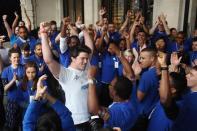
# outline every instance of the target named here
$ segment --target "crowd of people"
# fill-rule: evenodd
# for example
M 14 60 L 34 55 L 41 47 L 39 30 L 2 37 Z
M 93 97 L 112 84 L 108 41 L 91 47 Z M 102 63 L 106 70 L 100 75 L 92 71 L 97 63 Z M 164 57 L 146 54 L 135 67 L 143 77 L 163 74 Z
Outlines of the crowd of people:
M 7 21 L 7 15 L 3 15 L 2 17 L 10 42 L 11 49 L 4 47 L 4 33 L 0 37 L 0 69 L 1 73 L 0 92 L 0 130 L 11 131 L 100 131 L 172 131 L 197 131 L 197 102 L 195 102 L 197 98 L 197 28 L 191 34 L 187 35 L 183 31 L 179 31 L 175 28 L 169 28 L 166 17 L 163 13 L 157 17 L 155 24 L 150 28 L 147 27 L 145 18 L 140 11 L 135 11 L 135 20 L 131 23 L 131 16 L 132 14 L 130 10 L 125 15 L 125 20 L 120 27 L 116 27 L 115 23 L 108 21 L 105 8 L 101 8 L 99 12 L 99 20 L 94 24 L 86 25 L 82 23 L 82 18 L 78 16 L 77 21 L 73 22 L 69 16 L 62 19 L 60 30 L 57 29 L 56 21 L 42 22 L 36 35 L 32 33 L 31 22 L 24 8 L 24 11 L 26 23 L 19 20 L 19 15 L 15 12 L 15 19 L 11 27 Z

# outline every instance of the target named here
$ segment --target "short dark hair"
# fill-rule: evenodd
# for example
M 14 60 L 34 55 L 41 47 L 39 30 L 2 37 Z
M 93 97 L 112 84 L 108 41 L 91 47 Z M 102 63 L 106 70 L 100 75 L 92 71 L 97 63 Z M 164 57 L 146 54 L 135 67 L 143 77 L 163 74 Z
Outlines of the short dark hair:
M 196 42 L 197 41 L 197 37 L 193 37 L 195 38 L 192 38 L 192 42 Z
M 91 50 L 88 46 L 84 45 L 77 45 L 75 46 L 70 48 L 70 53 L 71 57 L 75 58 L 82 52 L 84 52 L 90 54 L 91 52 Z
M 28 29 L 24 26 L 19 26 L 19 30 L 22 29 L 24 29 L 27 33 L 28 31 Z
M 170 28 L 170 32 L 173 32 L 171 31 L 176 30 L 176 28 Z
M 77 41 L 77 45 L 80 45 L 80 41 L 78 37 L 79 36 L 73 35 L 69 37 L 68 36 L 67 43 L 70 44 L 71 40 L 71 39 L 75 39 Z
M 25 43 L 21 46 L 21 50 L 28 51 L 30 51 L 30 45 L 27 43 Z
M 62 127 L 60 118 L 59 117 L 56 112 L 51 109 L 51 110 L 41 116 L 38 120 L 36 127 L 36 131 L 62 131 Z
M 187 85 L 187 81 L 185 75 L 181 75 L 180 73 L 175 72 L 171 72 L 170 75 L 171 79 L 172 77 L 172 82 L 173 86 L 176 90 L 176 96 L 177 98 L 181 98 L 181 97 L 187 88 L 186 89 Z
M 114 86 L 114 90 L 115 90 L 117 97 L 118 95 L 121 99 L 125 100 L 129 99 L 132 91 L 132 82 L 127 78 L 123 76 L 119 77 L 118 77 L 116 82 Z
M 20 56 L 21 54 L 20 48 L 11 48 L 8 53 L 8 56 L 11 57 L 12 53 L 18 53 Z
M 49 22 L 51 23 L 49 24 L 53 25 L 57 25 L 56 21 L 53 20 Z
M 148 48 L 144 48 L 141 52 L 149 52 L 151 55 L 152 56 L 156 58 L 157 56 L 157 52 L 155 48 L 146 47 Z

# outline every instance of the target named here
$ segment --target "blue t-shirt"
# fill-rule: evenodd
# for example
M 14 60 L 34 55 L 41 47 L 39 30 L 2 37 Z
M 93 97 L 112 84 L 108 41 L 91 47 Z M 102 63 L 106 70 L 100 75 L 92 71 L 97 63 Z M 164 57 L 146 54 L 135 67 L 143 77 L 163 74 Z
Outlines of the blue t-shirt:
M 191 51 L 193 52 L 189 52 L 190 64 L 190 65 L 194 64 L 194 62 L 197 58 L 197 51 Z
M 59 33 L 59 32 L 55 31 L 57 32 L 54 32 L 52 35 L 51 33 L 50 39 L 52 46 L 53 49 L 60 53 L 60 51 L 59 44 L 55 42 L 55 39 Z
M 109 52 L 105 51 L 102 55 L 101 57 L 102 61 L 102 67 L 101 80 L 103 83 L 107 83 L 107 84 L 111 83 L 111 82 L 117 74 L 117 72 L 118 66 L 116 69 L 115 64 L 118 63 L 119 63 L 119 61 L 117 57 L 113 55 L 112 56 Z
M 44 74 L 47 74 L 47 70 L 48 72 L 47 67 L 44 61 L 43 57 L 38 57 L 34 54 L 35 55 L 30 56 L 29 61 L 35 62 L 38 68 L 42 67 L 43 66 L 44 66 L 44 70 L 42 72 L 40 71 L 38 72 L 38 76 L 40 76 Z
M 109 33 L 109 39 L 110 41 L 114 41 L 118 43 L 120 42 L 120 40 L 121 36 L 119 32 L 112 32 L 114 33 Z
M 21 54 L 20 63 L 20 64 L 24 65 L 28 62 L 30 61 L 30 55 L 29 57 L 25 57 L 22 55 Z
M 34 54 L 34 51 L 36 43 L 37 42 L 35 38 L 33 37 L 28 37 L 28 39 L 26 41 L 30 46 L 31 53 Z M 16 43 L 18 47 L 22 47 L 24 43 L 25 42 L 21 41 L 22 40 L 18 37 L 16 41 L 14 42 Z M 13 46 L 13 45 L 12 44 L 12 46 Z
M 196 125 L 197 119 L 197 101 L 196 103 L 197 97 L 197 92 L 192 92 L 188 94 L 183 97 L 183 101 L 182 105 L 179 110 L 179 113 L 175 121 L 174 122 L 172 129 L 174 131 L 188 131 L 186 130 L 193 131 L 197 131 L 197 123 Z
M 67 68 L 70 64 L 71 63 L 71 59 L 69 49 L 67 49 L 67 51 L 62 54 L 63 53 L 60 53 L 59 58 L 60 64 Z
M 136 113 L 136 109 L 133 106 L 130 101 L 126 102 L 119 102 L 115 103 L 117 102 L 112 103 L 109 107 L 109 112 L 110 116 L 108 120 L 105 123 L 105 127 L 120 127 L 122 131 L 130 131 L 131 127 L 132 128 L 136 121 L 137 117 Z
M 97 67 L 97 72 L 96 77 L 95 77 L 97 81 L 96 86 L 97 87 L 101 86 L 101 67 L 102 69 L 101 65 L 102 66 L 101 62 L 102 64 L 101 59 L 101 54 L 99 53 L 94 53 L 92 56 L 91 60 L 90 61 L 91 66 L 93 66 Z
M 162 37 L 163 39 L 164 37 L 165 42 L 168 42 L 169 41 L 168 34 L 167 36 L 166 32 L 161 32 L 157 30 L 159 29 L 155 30 L 154 34 L 151 36 L 150 40 L 152 44 L 156 44 L 155 43 L 157 39 Z
M 35 126 L 36 128 L 37 121 L 39 118 L 43 113 L 42 111 L 41 113 L 42 107 L 42 102 L 31 101 L 33 102 L 29 105 L 24 118 L 23 121 L 23 130 L 26 131 L 35 131 Z M 55 112 L 56 112 L 59 117 L 61 121 L 62 130 L 65 131 L 75 131 L 74 123 L 71 116 L 71 112 L 69 111 L 67 107 L 63 106 L 65 105 L 61 103 L 61 102 L 57 100 L 54 104 L 51 105 L 51 106 Z
M 147 131 L 169 131 L 171 129 L 173 122 L 172 120 L 168 119 L 160 102 L 158 102 L 155 107 L 151 113 L 149 121 L 149 123 Z
M 153 68 L 149 68 L 148 70 L 143 73 L 139 81 L 139 83 L 138 90 L 146 94 L 145 95 L 145 96 L 141 102 L 139 102 L 139 109 L 140 114 L 147 114 L 145 115 L 149 114 L 158 101 L 159 99 L 158 86 L 159 88 L 159 81 L 157 75 L 156 69 L 154 66 Z
M 9 90 L 7 90 L 7 96 L 8 100 L 13 100 L 11 101 L 19 102 L 19 104 L 21 99 L 22 93 L 19 87 L 18 86 L 20 79 L 21 81 L 24 75 L 24 69 L 22 65 L 19 65 L 15 70 L 11 65 L 9 66 L 3 70 L 2 74 L 1 76 L 2 80 L 6 80 L 9 83 L 13 78 L 15 72 L 18 78 L 18 82 L 17 80 L 16 82 L 12 87 L 11 86 Z
M 10 38 L 10 42 L 11 46 L 13 46 L 18 37 L 17 38 L 17 34 L 16 36 L 13 32 Z

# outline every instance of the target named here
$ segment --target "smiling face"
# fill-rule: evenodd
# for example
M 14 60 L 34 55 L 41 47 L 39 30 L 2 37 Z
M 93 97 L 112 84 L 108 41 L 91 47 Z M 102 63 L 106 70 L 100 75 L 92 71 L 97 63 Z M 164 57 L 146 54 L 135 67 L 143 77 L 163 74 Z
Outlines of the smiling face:
M 26 75 L 29 81 L 30 80 L 34 80 L 34 79 L 36 76 L 36 69 L 33 67 L 28 67 L 26 70 Z
M 80 52 L 78 56 L 75 58 L 72 57 L 72 62 L 78 70 L 84 70 L 88 62 L 89 57 L 88 53 L 84 52 Z
M 148 68 L 153 64 L 154 58 L 155 57 L 152 57 L 150 53 L 146 51 L 144 51 L 140 53 L 140 60 L 139 58 L 140 66 L 143 68 Z
M 12 65 L 17 65 L 15 66 L 19 65 L 20 60 L 20 56 L 19 53 L 12 53 L 10 57 L 10 60 Z
M 197 70 L 193 69 L 189 71 L 191 72 L 190 73 L 186 75 L 187 82 L 187 86 L 191 88 L 191 89 L 197 87 Z

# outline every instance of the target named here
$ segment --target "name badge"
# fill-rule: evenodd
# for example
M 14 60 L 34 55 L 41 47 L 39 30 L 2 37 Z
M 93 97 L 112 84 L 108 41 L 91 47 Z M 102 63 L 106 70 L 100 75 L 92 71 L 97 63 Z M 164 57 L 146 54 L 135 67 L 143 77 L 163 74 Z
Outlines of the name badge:
M 102 63 L 100 61 L 98 64 L 99 69 L 100 68 L 102 67 Z
M 115 68 L 118 68 L 119 67 L 119 63 L 117 62 L 115 62 L 114 65 Z

